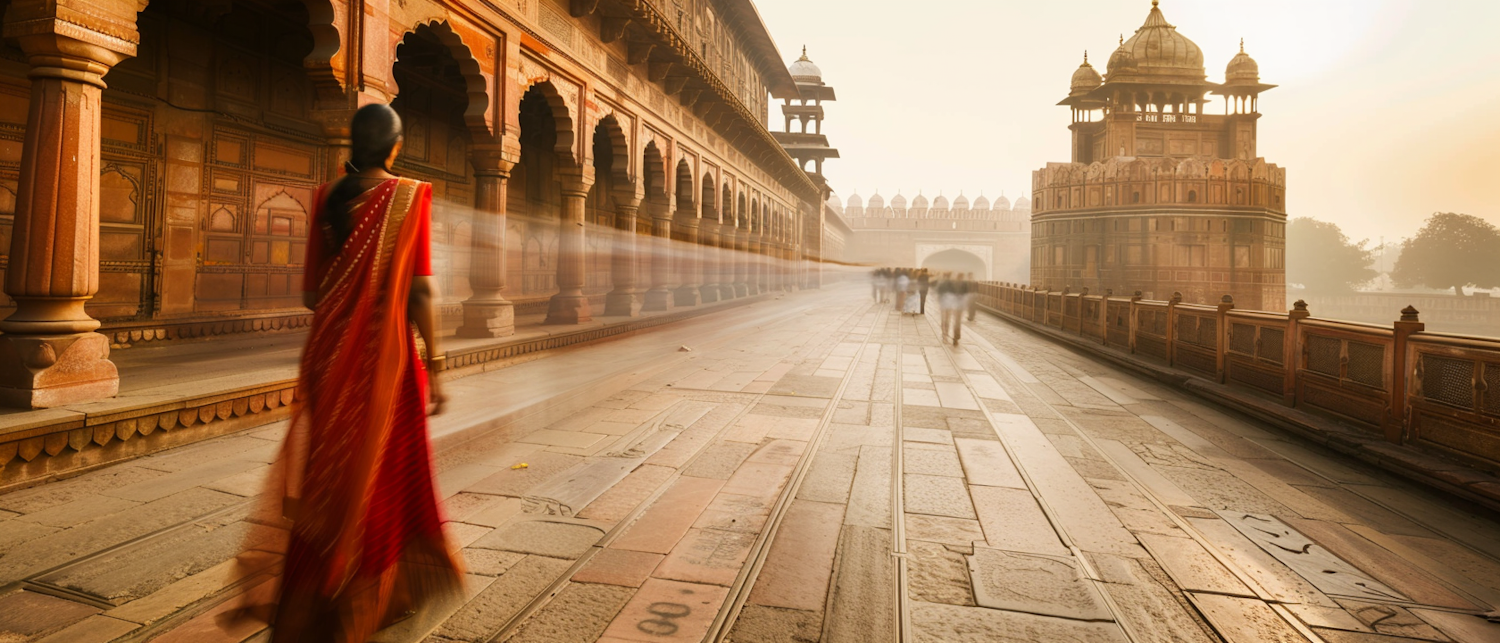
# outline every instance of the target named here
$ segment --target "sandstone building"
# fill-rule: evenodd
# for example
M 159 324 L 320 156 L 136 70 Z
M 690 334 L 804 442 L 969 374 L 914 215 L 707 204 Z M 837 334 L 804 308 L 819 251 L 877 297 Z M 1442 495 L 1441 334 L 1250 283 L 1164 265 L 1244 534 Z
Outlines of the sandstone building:
M 0 0 L 4 19 L 0 61 L 0 245 L 9 308 L 0 313 L 0 400 L 15 406 L 46 406 L 113 395 L 119 383 L 106 335 L 146 339 L 201 336 L 235 328 L 306 323 L 297 290 L 313 190 L 337 175 L 347 148 L 347 120 L 360 104 L 392 100 L 406 122 L 406 146 L 397 172 L 434 183 L 436 261 L 450 326 L 466 337 L 500 337 L 512 333 L 515 315 L 533 314 L 559 325 L 735 297 L 768 289 L 817 285 L 823 210 L 826 187 L 789 155 L 767 129 L 769 98 L 804 98 L 749 0 L 299 0 Z
M 826 238 L 842 246 L 842 261 L 872 265 L 922 267 L 943 271 L 972 272 L 977 279 L 1017 282 L 1026 280 L 1029 231 L 1026 224 L 1031 214 L 1031 201 L 1023 196 L 1013 204 L 1003 195 L 993 202 L 981 195 L 972 202 L 961 194 L 951 202 L 942 195 L 930 200 L 920 193 L 909 202 L 899 193 L 888 202 L 877 192 L 866 202 L 857 194 L 852 194 L 842 206 L 837 200 L 829 201 L 830 218 L 836 217 L 848 230 L 842 232 L 831 226 Z
M 1256 151 L 1259 94 L 1275 86 L 1260 83 L 1257 63 L 1241 49 L 1228 65 L 1224 84 L 1208 82 L 1201 49 L 1167 22 L 1154 0 L 1146 22 L 1112 54 L 1102 79 L 1086 58 L 1073 75 L 1069 95 L 1060 104 L 1072 108 L 1072 163 L 1051 163 L 1034 173 L 1030 285 L 1127 294 L 1139 290 L 1148 298 L 1166 298 L 1179 291 L 1187 302 L 1210 303 L 1230 294 L 1239 308 L 1277 310 L 1285 307 L 1285 170 L 1263 160 Z M 1223 97 L 1225 114 L 1205 113 L 1209 93 Z

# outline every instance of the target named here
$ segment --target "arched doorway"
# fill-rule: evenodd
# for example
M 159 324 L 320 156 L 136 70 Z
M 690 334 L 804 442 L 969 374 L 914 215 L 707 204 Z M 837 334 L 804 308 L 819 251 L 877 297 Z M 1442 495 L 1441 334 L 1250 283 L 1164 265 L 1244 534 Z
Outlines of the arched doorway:
M 431 183 L 433 187 L 432 255 L 434 273 L 444 302 L 461 301 L 471 296 L 468 274 L 472 244 L 474 192 L 474 174 L 469 155 L 473 140 L 463 117 L 469 106 L 468 82 L 458 60 L 437 31 L 447 26 L 422 25 L 405 35 L 398 46 L 392 70 L 399 92 L 391 105 L 402 117 L 405 143 L 396 165 L 397 174 Z
M 924 260 L 921 267 L 935 273 L 951 272 L 961 274 L 973 274 L 975 279 L 982 280 L 989 278 L 987 267 L 981 258 L 967 251 L 956 249 L 949 249 L 932 254 Z
M 508 254 L 509 274 L 520 274 L 522 296 L 531 299 L 549 296 L 557 291 L 556 281 L 558 228 L 561 200 L 557 181 L 558 157 L 556 153 L 558 142 L 557 122 L 552 108 L 541 84 L 529 88 L 520 102 L 519 117 L 521 150 L 519 160 L 513 168 L 508 191 L 507 217 L 521 226 L 521 234 L 507 235 L 517 245 Z

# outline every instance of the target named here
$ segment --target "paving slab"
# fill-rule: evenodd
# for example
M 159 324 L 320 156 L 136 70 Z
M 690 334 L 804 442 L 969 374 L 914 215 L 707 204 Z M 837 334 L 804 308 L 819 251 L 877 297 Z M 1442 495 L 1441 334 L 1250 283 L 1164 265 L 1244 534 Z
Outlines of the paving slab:
M 987 542 L 993 548 L 1038 554 L 1069 555 L 1068 551 L 1040 506 L 1029 491 L 999 487 L 972 486 L 969 490 Z
M 1229 643 L 1306 643 L 1307 639 L 1281 617 L 1267 604 L 1255 599 L 1199 593 L 1187 594 L 1194 604 L 1217 631 Z
M 1070 556 L 1052 556 L 980 547 L 968 559 L 977 604 L 982 607 L 1088 621 L 1114 621 L 1113 616 L 1093 582 L 1082 573 L 1077 561 Z
M 555 598 L 540 610 L 528 618 L 508 640 L 515 643 L 592 643 L 597 640 L 612 619 L 632 596 L 631 589 L 595 584 L 569 584 L 561 590 Z
M 754 604 L 821 612 L 826 598 L 845 510 L 845 505 L 798 500 L 791 504 L 782 522 L 749 598 L 749 602 Z
M 581 556 L 604 536 L 604 531 L 596 527 L 581 524 L 558 522 L 538 519 L 515 522 L 496 530 L 473 543 L 472 547 L 567 559 L 575 559 Z
M 891 552 L 892 536 L 889 530 L 847 525 L 841 533 L 822 640 L 826 643 L 860 643 L 891 640 L 895 637 L 895 565 Z
M 685 643 L 702 641 L 729 589 L 722 587 L 650 578 L 611 622 L 602 636 L 601 641 L 623 641 Z
M 906 512 L 931 515 L 971 519 L 977 518 L 973 503 L 970 499 L 967 486 L 961 478 L 913 474 L 906 474 L 903 479 L 904 508 Z
M 921 643 L 1032 643 L 1038 641 L 1061 643 L 1124 643 L 1128 640 L 1115 623 L 1090 623 L 1051 617 L 981 608 L 970 608 L 922 602 L 916 602 L 912 609 L 914 641 Z

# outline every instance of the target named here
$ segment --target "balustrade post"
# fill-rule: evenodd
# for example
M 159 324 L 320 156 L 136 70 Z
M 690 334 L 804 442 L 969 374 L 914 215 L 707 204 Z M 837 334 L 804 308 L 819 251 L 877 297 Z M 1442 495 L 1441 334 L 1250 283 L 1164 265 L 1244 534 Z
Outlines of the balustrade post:
M 1175 366 L 1175 338 L 1178 321 L 1176 308 L 1181 303 L 1183 295 L 1179 292 L 1174 292 L 1168 302 L 1167 319 L 1167 327 L 1165 333 L 1165 340 L 1166 346 L 1165 350 L 1167 366 Z
M 1137 338 L 1139 326 L 1138 314 L 1140 309 L 1139 302 L 1143 299 L 1142 291 L 1139 290 L 1134 292 L 1130 299 L 1128 311 L 1128 349 L 1130 354 L 1136 354 L 1137 350 Z
M 1293 305 L 1293 310 L 1289 311 L 1286 332 L 1283 342 L 1283 364 L 1285 371 L 1285 380 L 1283 394 L 1283 401 L 1288 406 L 1296 407 L 1297 387 L 1297 377 L 1302 351 L 1302 345 L 1299 325 L 1301 320 L 1306 319 L 1311 316 L 1306 301 L 1298 300 Z
M 1108 345 L 1109 322 L 1108 311 L 1113 291 L 1112 289 L 1107 289 L 1100 302 L 1096 323 L 1100 333 L 1100 340 L 1102 345 Z
M 1217 307 L 1216 350 L 1216 370 L 1219 383 L 1227 383 L 1227 344 L 1229 336 L 1229 322 L 1227 313 L 1235 308 L 1232 296 L 1225 293 Z
M 1391 384 L 1392 398 L 1384 428 L 1384 436 L 1387 441 L 1397 444 L 1404 443 L 1408 435 L 1411 418 L 1410 392 L 1414 383 L 1416 364 L 1411 363 L 1408 341 L 1412 335 L 1425 330 L 1425 323 L 1420 321 L 1419 312 L 1412 306 L 1408 306 L 1401 311 L 1401 319 L 1394 323 L 1394 337 L 1392 361 L 1392 372 L 1385 375 Z

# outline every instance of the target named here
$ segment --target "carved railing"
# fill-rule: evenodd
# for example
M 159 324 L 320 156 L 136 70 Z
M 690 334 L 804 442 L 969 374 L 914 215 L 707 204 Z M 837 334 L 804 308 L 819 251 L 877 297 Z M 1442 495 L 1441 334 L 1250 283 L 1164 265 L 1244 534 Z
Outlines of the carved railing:
M 1178 295 L 1168 301 L 1083 293 L 1059 292 L 1004 283 L 983 283 L 979 304 L 1011 318 L 1050 328 L 1117 352 L 1138 363 L 1198 377 L 1330 419 L 1371 441 L 1416 446 L 1458 459 L 1468 466 L 1500 473 L 1500 339 L 1425 332 L 1416 310 L 1408 307 L 1391 327 L 1312 317 L 1302 301 L 1290 312 L 1237 311 L 1227 296 L 1216 306 L 1184 304 Z

